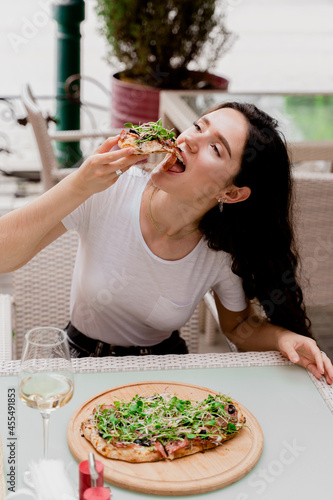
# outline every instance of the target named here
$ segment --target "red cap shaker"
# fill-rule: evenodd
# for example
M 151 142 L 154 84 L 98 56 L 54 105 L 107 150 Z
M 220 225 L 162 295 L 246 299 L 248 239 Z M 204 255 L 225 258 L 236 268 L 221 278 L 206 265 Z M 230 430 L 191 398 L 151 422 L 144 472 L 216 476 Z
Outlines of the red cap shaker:
M 89 455 L 89 460 L 84 461 L 79 464 L 79 499 L 83 500 L 85 490 L 92 487 L 103 487 L 104 481 L 103 473 L 104 469 L 103 463 L 97 460 L 95 461 L 94 457 L 91 452 Z
M 110 500 L 111 498 L 111 493 L 109 489 L 110 488 L 100 487 L 92 487 L 94 488 L 90 488 L 86 489 L 83 495 L 83 500 Z

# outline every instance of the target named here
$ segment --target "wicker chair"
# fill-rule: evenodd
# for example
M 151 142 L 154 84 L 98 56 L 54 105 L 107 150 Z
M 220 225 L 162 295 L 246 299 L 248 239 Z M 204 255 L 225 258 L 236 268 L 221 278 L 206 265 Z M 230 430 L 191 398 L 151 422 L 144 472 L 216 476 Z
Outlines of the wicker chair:
M 331 330 L 331 342 L 333 347 L 333 328 L 331 327 L 333 318 L 333 179 L 333 173 L 294 172 L 295 195 L 294 214 L 296 238 L 300 259 L 300 266 L 298 275 L 308 313 L 313 325 L 313 333 L 319 344 L 322 336 L 327 334 L 327 327 Z M 205 298 L 205 340 L 208 345 L 213 345 L 220 330 L 218 324 L 216 307 L 212 294 L 207 294 Z M 235 350 L 235 346 L 229 343 L 231 350 Z
M 69 320 L 69 312 L 71 281 L 78 240 L 76 232 L 67 232 L 42 251 L 23 267 L 13 272 L 13 299 L 8 295 L 0 295 L 0 311 L 1 315 L 0 330 L 0 359 L 7 360 L 20 358 L 25 333 L 34 326 L 50 325 L 64 328 Z M 190 353 L 198 353 L 199 333 L 200 328 L 199 315 L 200 305 L 187 323 L 181 330 L 181 336 L 186 340 Z M 12 330 L 15 334 L 12 343 Z
M 37 144 L 42 165 L 41 174 L 41 179 L 44 191 L 49 189 L 75 169 L 68 168 L 59 168 L 59 164 L 53 149 L 52 141 L 69 142 L 74 142 L 89 138 L 105 138 L 119 134 L 119 129 L 99 130 L 92 130 L 82 131 L 82 130 L 51 132 L 48 130 L 47 123 L 40 108 L 35 99 L 30 87 L 27 83 L 22 90 L 22 101 L 28 116 L 28 120 L 32 126 Z

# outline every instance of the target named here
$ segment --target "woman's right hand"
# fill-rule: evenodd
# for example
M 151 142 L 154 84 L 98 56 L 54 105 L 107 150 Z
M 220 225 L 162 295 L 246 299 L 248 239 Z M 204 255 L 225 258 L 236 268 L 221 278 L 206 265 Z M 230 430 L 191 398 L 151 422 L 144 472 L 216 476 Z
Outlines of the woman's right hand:
M 76 188 L 80 189 L 83 195 L 88 197 L 95 193 L 105 190 L 116 182 L 119 176 L 116 172 L 120 169 L 123 173 L 136 163 L 143 160 L 147 159 L 149 155 L 139 156 L 134 154 L 134 148 L 127 148 L 111 151 L 112 148 L 118 144 L 119 136 L 108 138 L 103 144 L 96 149 L 92 155 L 87 158 L 73 175 L 72 180 L 75 184 Z
M 28 204 L 5 215 L 0 218 L 0 273 L 8 273 L 22 266 L 27 262 L 43 248 L 66 231 L 61 221 L 65 217 L 93 194 L 104 190 L 116 182 L 119 176 L 115 173 L 118 169 L 124 172 L 134 164 L 147 158 L 144 156 L 133 155 L 133 148 L 110 151 L 118 142 L 119 136 L 108 139 L 89 157 L 83 163 L 79 169 L 66 177 L 52 188 Z

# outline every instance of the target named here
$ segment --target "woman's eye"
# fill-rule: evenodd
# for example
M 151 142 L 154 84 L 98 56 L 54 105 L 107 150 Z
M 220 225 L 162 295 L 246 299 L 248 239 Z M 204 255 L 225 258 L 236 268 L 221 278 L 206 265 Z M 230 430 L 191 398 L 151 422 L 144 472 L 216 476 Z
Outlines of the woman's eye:
M 216 145 L 215 144 L 211 144 L 211 146 L 216 154 L 220 157 L 220 154 L 218 149 Z
M 195 122 L 193 124 L 197 131 L 201 131 L 201 128 L 199 124 Z

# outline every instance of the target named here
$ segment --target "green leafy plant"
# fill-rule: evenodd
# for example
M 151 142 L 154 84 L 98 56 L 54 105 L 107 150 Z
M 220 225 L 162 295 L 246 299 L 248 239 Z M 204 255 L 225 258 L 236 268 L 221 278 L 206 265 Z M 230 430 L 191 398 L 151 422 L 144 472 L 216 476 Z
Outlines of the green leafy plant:
M 162 2 L 147 0 L 97 0 L 96 11 L 100 19 L 100 31 L 106 38 L 110 47 L 108 59 L 112 64 L 121 64 L 122 78 L 127 77 L 141 83 L 160 88 L 194 88 L 193 82 L 188 75 L 188 69 L 194 70 L 207 71 L 211 69 L 219 58 L 230 48 L 233 38 L 224 25 L 224 10 L 222 0 L 166 0 Z
M 130 401 L 113 401 L 113 407 L 105 408 L 103 404 L 97 407 L 94 417 L 94 422 L 101 436 L 109 442 L 116 440 L 123 442 L 140 444 L 144 446 L 149 446 L 157 440 L 164 444 L 173 440 L 194 439 L 198 437 L 202 439 L 216 438 L 222 434 L 227 436 L 238 431 L 244 424 L 230 422 L 233 418 L 227 408 L 232 405 L 232 401 L 229 397 L 219 394 L 214 396 L 210 395 L 201 402 L 180 399 L 176 396 L 165 393 L 146 397 L 137 395 Z
M 165 129 L 162 125 L 162 121 L 158 120 L 157 122 L 153 122 L 145 123 L 141 125 L 134 125 L 131 123 L 127 123 L 123 125 L 128 128 L 139 136 L 135 142 L 140 143 L 150 141 L 156 139 L 166 140 L 170 139 L 173 140 L 176 134 L 171 130 Z

